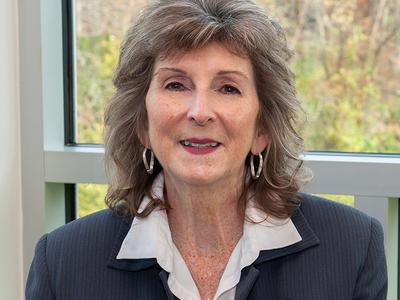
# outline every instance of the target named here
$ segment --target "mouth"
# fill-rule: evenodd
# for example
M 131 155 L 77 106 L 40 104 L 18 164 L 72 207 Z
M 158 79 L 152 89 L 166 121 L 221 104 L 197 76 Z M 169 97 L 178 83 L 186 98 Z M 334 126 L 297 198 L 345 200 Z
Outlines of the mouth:
M 180 143 L 181 144 L 186 147 L 201 148 L 210 148 L 208 147 L 215 148 L 217 147 L 221 144 L 219 142 L 211 141 L 210 142 L 198 141 L 194 142 L 193 140 L 181 140 Z
M 202 139 L 192 138 L 190 139 L 185 139 L 178 142 L 183 146 L 183 148 L 189 152 L 189 153 L 198 155 L 201 154 L 208 154 L 213 152 L 222 144 L 214 140 L 208 139 Z

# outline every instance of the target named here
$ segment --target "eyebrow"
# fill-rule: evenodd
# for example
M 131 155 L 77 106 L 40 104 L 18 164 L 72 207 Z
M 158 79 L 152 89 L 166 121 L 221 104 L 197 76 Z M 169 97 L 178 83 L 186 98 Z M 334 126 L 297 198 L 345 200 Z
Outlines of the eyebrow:
M 222 70 L 217 73 L 218 76 L 220 76 L 232 74 L 240 76 L 246 79 L 248 79 L 248 78 L 243 72 L 231 70 Z M 161 71 L 170 71 L 178 73 L 185 75 L 187 75 L 187 72 L 178 68 L 168 67 L 162 67 L 164 68 L 160 68 L 154 75 L 156 75 Z
M 155 71 L 154 75 L 159 75 L 157 74 L 161 72 L 162 71 L 170 71 L 178 73 L 185 75 L 187 75 L 187 72 L 184 71 L 180 69 L 176 68 L 166 67 L 162 67 L 164 68 L 160 68 L 156 73 Z
M 223 75 L 225 75 L 234 74 L 242 77 L 246 79 L 248 79 L 248 77 L 243 73 L 239 71 L 229 70 L 225 71 L 220 71 L 216 74 L 220 76 Z

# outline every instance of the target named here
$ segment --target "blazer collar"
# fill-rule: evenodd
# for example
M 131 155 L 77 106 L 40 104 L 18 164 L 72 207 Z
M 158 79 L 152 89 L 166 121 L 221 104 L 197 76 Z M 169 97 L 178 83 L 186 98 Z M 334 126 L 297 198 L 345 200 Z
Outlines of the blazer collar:
M 260 254 L 256 261 L 252 264 L 255 265 L 260 264 L 264 262 L 284 256 L 306 250 L 311 247 L 319 245 L 320 241 L 310 226 L 302 212 L 300 208 L 297 208 L 291 218 L 294 224 L 302 239 L 301 241 L 292 245 L 282 248 L 264 251 L 260 251 Z
M 127 234 L 131 226 L 133 218 L 129 218 L 125 217 L 126 218 L 122 218 L 121 223 L 118 234 L 116 236 L 107 265 L 109 267 L 115 269 L 129 271 L 137 271 L 153 267 L 158 264 L 155 258 L 141 259 L 117 259 L 117 256 L 120 249 L 123 241 Z
M 291 218 L 302 239 L 302 240 L 292 245 L 282 248 L 277 249 L 260 251 L 260 255 L 253 264 L 254 266 L 276 258 L 306 250 L 311 247 L 317 246 L 320 242 L 301 211 L 298 207 Z M 131 226 L 132 220 L 131 218 L 122 218 L 118 234 L 117 234 L 112 248 L 110 257 L 107 263 L 107 266 L 114 269 L 129 271 L 138 271 L 156 266 L 158 261 L 154 258 L 138 259 L 116 259 L 123 241 L 127 234 Z

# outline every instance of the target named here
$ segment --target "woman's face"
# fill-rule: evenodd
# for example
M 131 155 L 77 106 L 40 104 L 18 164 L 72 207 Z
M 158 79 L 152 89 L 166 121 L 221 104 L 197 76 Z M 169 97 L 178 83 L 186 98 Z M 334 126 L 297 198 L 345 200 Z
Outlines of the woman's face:
M 237 56 L 218 43 L 213 43 L 202 48 L 180 53 L 174 56 L 161 60 L 156 60 L 153 77 L 146 98 L 146 105 L 148 116 L 148 127 L 145 137 L 144 145 L 152 149 L 163 168 L 166 178 L 179 182 L 194 185 L 202 185 L 213 184 L 231 179 L 236 180 L 243 177 L 245 159 L 250 151 L 255 154 L 260 153 L 267 145 L 267 135 L 258 131 L 256 127 L 256 121 L 259 110 L 259 103 L 257 95 L 252 65 L 249 59 Z

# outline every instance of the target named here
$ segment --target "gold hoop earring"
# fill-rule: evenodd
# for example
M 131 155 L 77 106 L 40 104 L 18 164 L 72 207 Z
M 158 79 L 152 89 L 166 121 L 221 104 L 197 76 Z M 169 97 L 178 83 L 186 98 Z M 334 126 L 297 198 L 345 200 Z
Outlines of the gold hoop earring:
M 154 165 L 154 154 L 152 150 L 147 148 L 145 148 L 143 152 L 143 161 L 146 171 L 148 174 L 152 174 L 153 173 Z M 150 163 L 147 162 L 147 158 L 146 153 L 147 155 L 147 150 L 149 150 L 151 155 L 150 158 Z
M 258 154 L 259 158 L 259 163 L 258 167 L 257 172 L 255 172 L 254 161 L 254 156 L 255 155 L 251 154 L 250 161 L 250 167 L 251 175 L 253 179 L 258 179 L 260 176 L 262 171 L 263 163 L 263 157 L 261 153 Z

